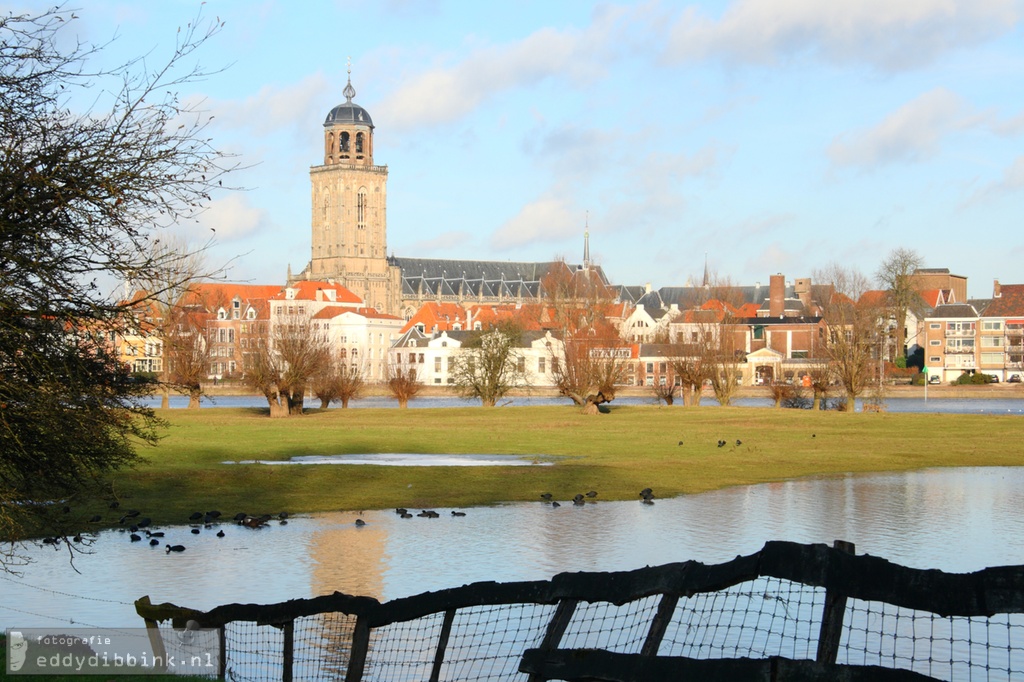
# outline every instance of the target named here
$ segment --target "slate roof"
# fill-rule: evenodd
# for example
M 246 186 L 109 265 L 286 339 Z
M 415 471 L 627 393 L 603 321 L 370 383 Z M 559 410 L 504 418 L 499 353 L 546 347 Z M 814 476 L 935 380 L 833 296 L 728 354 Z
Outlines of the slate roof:
M 984 315 L 990 317 L 1024 317 L 1024 284 L 1010 285 L 1000 284 L 1000 297 L 991 299 L 991 302 L 984 311 Z
M 945 304 L 936 306 L 932 313 L 927 317 L 931 318 L 976 318 L 979 316 L 977 311 L 974 306 L 968 303 L 955 303 L 953 304 Z
M 388 260 L 389 264 L 399 267 L 402 274 L 402 290 L 404 298 L 427 297 L 498 298 L 538 298 L 541 294 L 541 280 L 558 262 L 527 262 L 410 258 L 392 256 Z M 609 283 L 601 267 L 592 267 L 604 285 Z M 567 264 L 574 272 L 583 269 L 580 265 Z

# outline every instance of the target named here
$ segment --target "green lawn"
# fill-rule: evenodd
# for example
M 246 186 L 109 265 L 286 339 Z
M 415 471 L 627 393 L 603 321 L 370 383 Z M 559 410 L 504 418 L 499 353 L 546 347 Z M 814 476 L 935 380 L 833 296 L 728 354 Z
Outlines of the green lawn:
M 928 467 L 1024 465 L 1024 421 L 1018 416 L 910 414 L 854 414 L 756 408 L 613 406 L 608 414 L 587 417 L 573 407 L 534 407 L 413 409 L 332 409 L 283 420 L 270 420 L 264 410 L 216 408 L 196 411 L 172 410 L 161 414 L 170 424 L 159 446 L 142 450 L 146 464 L 111 477 L 112 488 L 124 508 L 138 509 L 158 523 L 185 522 L 190 512 L 217 509 L 225 514 L 374 509 L 401 506 L 413 508 L 466 506 L 518 500 L 536 500 L 543 491 L 563 500 L 593 488 L 601 499 L 636 499 L 641 488 L 651 487 L 660 498 L 736 485 L 846 472 L 896 471 Z M 398 453 L 516 454 L 556 463 L 551 467 L 423 467 L 226 465 L 222 462 L 248 459 L 285 460 L 297 454 Z M 114 524 L 118 515 L 99 502 L 74 509 L 83 519 L 95 513 Z

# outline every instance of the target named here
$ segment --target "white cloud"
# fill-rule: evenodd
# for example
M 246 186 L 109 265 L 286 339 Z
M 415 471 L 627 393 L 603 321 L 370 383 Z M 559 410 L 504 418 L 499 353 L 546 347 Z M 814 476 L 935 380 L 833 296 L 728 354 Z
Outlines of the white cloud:
M 272 134 L 284 129 L 299 127 L 304 130 L 309 130 L 308 122 L 311 115 L 321 116 L 327 113 L 322 104 L 324 93 L 337 91 L 336 85 L 319 72 L 308 76 L 286 87 L 264 86 L 254 95 L 240 101 L 209 101 L 202 108 L 210 110 L 218 124 L 233 129 L 246 129 L 261 134 Z
M 965 208 L 989 201 L 1017 191 L 1024 190 L 1024 156 L 1018 156 L 1011 165 L 1004 170 L 1001 178 L 997 181 L 987 184 L 978 190 L 959 207 Z
M 463 247 L 473 239 L 473 235 L 464 231 L 448 231 L 438 235 L 433 239 L 417 241 L 410 245 L 406 250 L 410 253 L 443 253 L 448 252 L 459 247 Z
M 945 89 L 940 88 L 928 92 L 901 107 L 872 128 L 842 135 L 836 138 L 829 147 L 827 153 L 833 164 L 839 166 L 862 166 L 866 167 L 895 162 L 918 161 L 929 158 L 938 152 L 942 138 L 954 131 L 968 128 L 981 123 L 981 118 L 957 95 Z
M 563 78 L 571 81 L 588 82 L 603 72 L 602 55 L 616 44 L 616 37 L 623 28 L 625 10 L 595 13 L 594 22 L 584 30 L 558 30 L 548 27 L 536 31 L 518 42 L 475 49 L 453 65 L 438 66 L 414 75 L 375 107 L 389 123 L 389 127 L 398 131 L 423 126 L 442 125 L 465 117 L 499 92 L 536 84 L 549 78 Z
M 265 226 L 267 218 L 264 210 L 250 205 L 244 193 L 236 192 L 211 203 L 209 207 L 200 217 L 198 222 L 192 230 L 194 236 L 202 238 L 214 237 L 220 244 L 241 240 L 251 236 L 260 231 Z
M 709 18 L 693 7 L 687 8 L 671 29 L 667 58 L 679 61 L 711 57 L 734 63 L 770 64 L 807 52 L 833 63 L 866 63 L 885 71 L 902 70 L 931 62 L 946 52 L 982 43 L 1011 29 L 1020 18 L 1020 2 L 1016 0 L 740 0 L 731 5 L 719 19 Z
M 540 242 L 558 242 L 567 237 L 578 234 L 580 229 L 580 211 L 563 199 L 547 196 L 523 206 L 519 213 L 495 231 L 491 238 L 491 247 L 502 251 Z

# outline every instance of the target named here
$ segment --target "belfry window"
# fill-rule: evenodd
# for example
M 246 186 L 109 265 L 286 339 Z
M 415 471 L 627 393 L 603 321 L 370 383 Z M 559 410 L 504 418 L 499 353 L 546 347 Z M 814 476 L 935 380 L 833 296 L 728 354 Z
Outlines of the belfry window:
M 343 154 L 348 154 L 350 149 L 350 134 L 347 132 L 342 132 L 339 137 L 339 151 Z
M 363 154 L 364 150 L 364 133 L 356 133 L 356 154 Z

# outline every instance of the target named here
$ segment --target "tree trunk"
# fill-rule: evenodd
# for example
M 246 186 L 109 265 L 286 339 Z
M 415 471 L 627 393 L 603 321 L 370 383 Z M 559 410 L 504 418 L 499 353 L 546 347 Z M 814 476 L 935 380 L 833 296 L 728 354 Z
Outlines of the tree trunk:
M 344 408 L 348 408 L 349 404 L 349 398 L 347 397 L 342 397 L 341 400 L 341 406 L 344 410 Z
M 165 383 L 161 387 L 162 394 L 161 397 L 161 409 L 169 409 L 169 388 Z
M 330 400 L 326 398 L 321 398 L 321 405 L 320 409 L 328 409 L 329 407 Z
M 495 407 L 497 401 L 493 398 L 481 398 L 483 407 Z
M 201 405 L 201 397 L 202 393 L 201 386 L 191 386 L 189 393 L 189 402 L 188 409 L 199 409 Z
M 399 408 L 404 408 L 402 409 L 408 408 L 408 398 L 399 396 L 398 398 Z
M 673 394 L 670 392 L 663 396 L 663 398 L 667 406 L 671 406 L 675 403 L 674 402 Z

